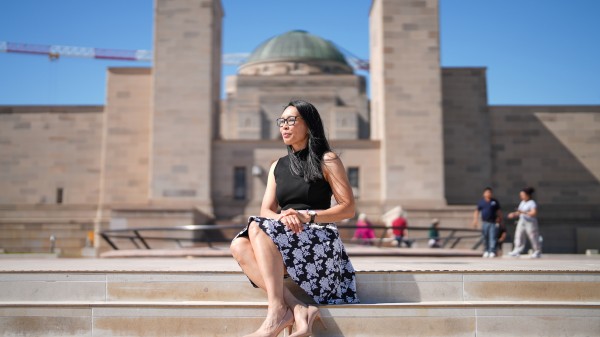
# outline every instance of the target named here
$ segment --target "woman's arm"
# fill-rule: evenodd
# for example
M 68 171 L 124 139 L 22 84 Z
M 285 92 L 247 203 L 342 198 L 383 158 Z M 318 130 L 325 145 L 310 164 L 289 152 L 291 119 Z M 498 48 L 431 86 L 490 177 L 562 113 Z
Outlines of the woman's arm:
M 479 209 L 477 209 L 474 211 L 473 218 L 472 227 L 476 229 L 479 227 Z
M 526 211 L 519 211 L 519 213 L 526 215 L 530 217 L 536 217 L 537 213 L 537 209 L 535 208 L 530 209 L 532 210 Z
M 337 205 L 325 210 L 319 211 L 316 218 L 316 222 L 335 222 L 351 218 L 355 216 L 355 202 L 351 187 L 343 164 L 340 158 L 333 152 L 329 152 L 324 155 L 323 172 L 325 178 L 330 184 Z

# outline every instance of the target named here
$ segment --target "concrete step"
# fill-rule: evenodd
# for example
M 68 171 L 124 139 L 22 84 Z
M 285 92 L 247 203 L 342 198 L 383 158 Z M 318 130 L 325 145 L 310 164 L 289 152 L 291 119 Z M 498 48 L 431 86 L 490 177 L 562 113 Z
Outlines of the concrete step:
M 327 330 L 315 323 L 314 336 L 491 336 L 597 336 L 600 329 L 600 302 L 590 303 L 557 302 L 535 303 L 505 301 L 501 302 L 462 302 L 445 301 L 437 302 L 370 304 L 323 306 L 321 311 Z M 0 303 L 0 323 L 2 336 L 226 336 L 240 336 L 251 332 L 259 326 L 266 314 L 266 303 L 262 302 L 101 302 L 4 302 Z
M 362 303 L 354 305 L 323 306 L 321 310 L 328 329 L 316 326 L 315 336 L 597 336 L 600 329 L 600 265 L 595 258 L 565 256 L 539 260 L 517 259 L 455 259 L 363 257 L 352 258 L 357 271 L 358 290 Z M 251 332 L 259 326 L 266 314 L 265 297 L 263 291 L 252 287 L 231 258 L 176 259 L 148 259 L 105 259 L 1 260 L 0 270 L 0 336 L 240 336 Z
M 240 272 L 148 272 L 140 273 L 123 271 L 119 272 L 61 272 L 47 273 L 25 272 L 0 272 L 0 301 L 103 301 L 107 302 L 126 301 L 265 301 L 265 295 L 261 290 L 253 288 L 244 275 Z M 583 303 L 600 301 L 600 274 L 577 272 L 520 272 L 514 271 L 453 271 L 414 272 L 394 271 L 357 271 L 357 283 L 360 300 L 364 303 L 384 303 L 450 301 L 569 301 Z M 299 295 L 303 292 L 290 280 L 286 280 Z

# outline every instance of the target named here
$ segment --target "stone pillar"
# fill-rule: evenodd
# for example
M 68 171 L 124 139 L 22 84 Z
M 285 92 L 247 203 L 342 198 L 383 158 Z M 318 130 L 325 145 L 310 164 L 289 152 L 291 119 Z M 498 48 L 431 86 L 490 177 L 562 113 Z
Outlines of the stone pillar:
M 210 189 L 211 155 L 212 142 L 217 132 L 216 124 L 219 107 L 221 44 L 221 28 L 223 12 L 220 0 L 155 0 L 154 64 L 153 71 L 153 107 L 151 151 L 150 196 L 151 204 L 192 206 L 209 215 L 213 214 Z
M 443 68 L 442 73 L 442 85 L 443 91 L 445 179 L 446 196 L 448 204 L 470 204 L 479 197 L 486 186 L 492 186 L 492 171 L 491 126 L 487 100 L 486 73 L 486 68 Z
M 442 120 L 441 79 L 439 44 L 438 0 L 373 0 L 370 15 L 370 56 L 372 92 L 371 108 L 372 116 L 372 137 L 381 140 L 381 159 L 382 201 L 385 208 L 398 204 L 414 207 L 436 207 L 445 205 L 444 185 L 443 132 Z
M 147 68 L 109 68 L 107 78 L 106 101 L 104 116 L 105 137 L 103 147 L 104 151 L 102 165 L 102 203 L 110 206 L 138 204 L 147 204 L 148 194 L 148 178 L 150 123 L 152 82 L 151 69 Z

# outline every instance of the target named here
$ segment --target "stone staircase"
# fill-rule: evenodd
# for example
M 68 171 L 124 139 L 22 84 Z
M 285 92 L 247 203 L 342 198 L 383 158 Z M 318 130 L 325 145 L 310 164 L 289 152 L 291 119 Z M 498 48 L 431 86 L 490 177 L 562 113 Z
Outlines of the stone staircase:
M 576 259 L 514 260 L 500 259 L 492 260 L 454 259 L 450 260 L 381 258 L 353 258 L 356 269 L 361 304 L 321 307 L 327 330 L 315 323 L 315 336 L 600 336 L 600 260 L 581 257 Z M 166 259 L 17 261 L 1 260 L 0 270 L 0 336 L 241 336 L 252 331 L 260 325 L 266 313 L 265 297 L 262 291 L 253 288 L 231 259 L 207 258 L 203 259 Z

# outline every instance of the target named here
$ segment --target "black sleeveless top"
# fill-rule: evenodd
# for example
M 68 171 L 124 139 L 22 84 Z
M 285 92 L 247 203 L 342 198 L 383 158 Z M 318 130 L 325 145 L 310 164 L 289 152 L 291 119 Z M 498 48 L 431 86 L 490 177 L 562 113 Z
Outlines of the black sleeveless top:
M 278 203 L 282 210 L 288 209 L 303 210 L 311 209 L 314 210 L 323 210 L 331 207 L 332 190 L 329 184 L 324 178 L 311 182 L 304 181 L 303 177 L 296 175 L 291 171 L 289 155 L 299 156 L 300 160 L 306 162 L 307 149 L 305 149 L 280 158 L 275 168 L 274 173 L 276 184 L 276 196 Z

